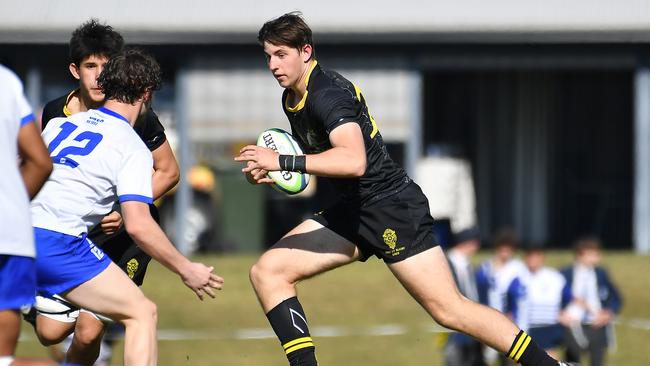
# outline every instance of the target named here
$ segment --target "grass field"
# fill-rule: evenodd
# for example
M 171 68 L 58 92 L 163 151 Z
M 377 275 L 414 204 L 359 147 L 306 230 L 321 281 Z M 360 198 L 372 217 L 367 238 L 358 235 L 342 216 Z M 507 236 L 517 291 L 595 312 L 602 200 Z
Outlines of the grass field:
M 381 366 L 442 365 L 440 349 L 436 347 L 437 328 L 421 308 L 410 298 L 380 261 L 371 259 L 366 263 L 356 263 L 302 283 L 299 287 L 299 295 L 309 319 L 312 333 L 316 333 L 317 355 L 321 366 L 364 365 Z M 211 256 L 198 258 L 206 263 L 215 265 L 217 273 L 226 278 L 226 287 L 215 300 L 200 301 L 173 275 L 156 263 L 152 264 L 143 288 L 146 294 L 159 305 L 159 366 L 268 365 L 286 366 L 286 360 L 277 340 L 269 337 L 270 328 L 259 306 L 248 281 L 248 268 L 256 259 L 255 255 L 235 256 Z M 650 365 L 650 257 L 639 257 L 626 252 L 610 252 L 605 255 L 605 264 L 610 270 L 624 297 L 625 305 L 617 327 L 618 348 L 609 354 L 609 365 Z M 25 326 L 18 354 L 27 355 L 45 355 L 45 350 L 36 342 L 31 328 Z M 548 264 L 558 266 L 570 263 L 571 255 L 566 252 L 549 253 Z M 122 365 L 120 344 L 113 359 L 113 365 Z

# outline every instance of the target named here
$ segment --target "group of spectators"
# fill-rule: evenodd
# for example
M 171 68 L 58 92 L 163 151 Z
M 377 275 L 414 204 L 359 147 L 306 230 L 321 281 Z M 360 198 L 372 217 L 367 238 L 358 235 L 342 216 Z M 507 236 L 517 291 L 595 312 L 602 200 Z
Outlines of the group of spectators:
M 579 362 L 582 354 L 588 354 L 591 366 L 604 366 L 606 348 L 615 342 L 613 327 L 614 316 L 621 310 L 622 301 L 619 292 L 605 269 L 600 264 L 602 256 L 600 240 L 594 236 L 585 236 L 575 241 L 574 246 L 575 259 L 573 263 L 559 270 L 545 265 L 545 252 L 541 246 L 523 246 L 523 261 L 515 257 L 520 242 L 512 229 L 503 229 L 497 233 L 492 241 L 493 255 L 475 268 L 472 264 L 472 258 L 480 246 L 479 239 L 473 238 L 459 241 L 448 248 L 447 255 L 459 289 L 468 298 L 479 301 L 510 316 L 517 325 L 524 330 L 555 358 L 563 358 L 569 362 Z M 509 361 L 494 351 L 481 345 L 473 339 L 459 333 L 452 333 L 445 344 L 444 353 L 446 366 L 460 365 L 469 366 L 500 364 L 507 365 Z

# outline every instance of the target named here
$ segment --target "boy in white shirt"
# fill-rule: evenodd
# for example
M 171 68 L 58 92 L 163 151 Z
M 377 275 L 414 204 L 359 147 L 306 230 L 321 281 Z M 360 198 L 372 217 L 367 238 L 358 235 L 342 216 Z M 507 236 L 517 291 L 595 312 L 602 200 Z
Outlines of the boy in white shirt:
M 214 297 L 213 289 L 220 289 L 223 279 L 211 273 L 214 268 L 191 262 L 177 251 L 151 216 L 148 205 L 152 200 L 151 174 L 153 165 L 151 153 L 132 128 L 137 118 L 147 110 L 153 93 L 160 85 L 160 68 L 153 58 L 137 50 L 131 50 L 114 57 L 108 62 L 98 80 L 106 98 L 104 106 L 96 110 L 90 110 L 65 118 L 51 119 L 42 134 L 55 165 L 52 175 L 32 204 L 32 214 L 39 257 L 37 261 L 38 292 L 47 296 L 58 294 L 78 306 L 122 322 L 125 326 L 125 365 L 155 365 L 157 360 L 156 331 L 156 307 L 126 275 L 98 248 L 87 237 L 87 228 L 96 225 L 106 213 L 110 212 L 116 199 L 120 201 L 125 227 L 130 236 L 150 255 L 181 277 L 184 283 L 202 299 L 205 294 Z

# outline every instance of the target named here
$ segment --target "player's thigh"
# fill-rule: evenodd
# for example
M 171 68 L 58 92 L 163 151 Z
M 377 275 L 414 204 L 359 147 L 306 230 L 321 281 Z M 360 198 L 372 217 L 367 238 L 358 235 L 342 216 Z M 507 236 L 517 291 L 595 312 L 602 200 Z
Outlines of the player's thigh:
M 399 262 L 386 264 L 407 291 L 430 313 L 453 306 L 459 302 L 462 298 L 456 286 L 445 255 L 440 247 L 436 246 Z
M 120 320 L 133 317 L 136 312 L 147 305 L 149 301 L 142 292 L 126 275 L 122 270 L 112 262 L 108 267 L 98 275 L 69 291 L 63 296 L 70 301 L 83 308 L 99 314 L 103 314 L 116 320 Z
M 303 222 L 293 229 L 260 257 L 256 266 L 268 274 L 280 274 L 286 276 L 288 281 L 298 281 L 355 261 L 360 257 L 360 251 L 354 244 L 316 221 L 310 219 Z

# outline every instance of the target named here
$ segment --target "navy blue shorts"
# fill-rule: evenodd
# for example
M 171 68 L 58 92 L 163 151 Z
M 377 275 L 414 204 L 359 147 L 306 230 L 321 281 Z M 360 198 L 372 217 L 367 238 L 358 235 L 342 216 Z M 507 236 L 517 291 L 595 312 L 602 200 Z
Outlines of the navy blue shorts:
M 546 350 L 555 348 L 564 345 L 564 327 L 558 324 L 555 325 L 551 325 L 538 327 L 531 327 L 527 332 L 530 336 L 541 348 Z
M 49 297 L 53 295 L 65 292 L 93 278 L 105 270 L 111 262 L 110 258 L 90 241 L 85 234 L 78 237 L 40 228 L 34 228 L 37 253 L 36 267 L 37 271 L 37 287 L 38 293 Z
M 33 305 L 36 292 L 36 264 L 34 258 L 21 256 L 5 255 L 0 255 L 0 310 L 16 310 Z

